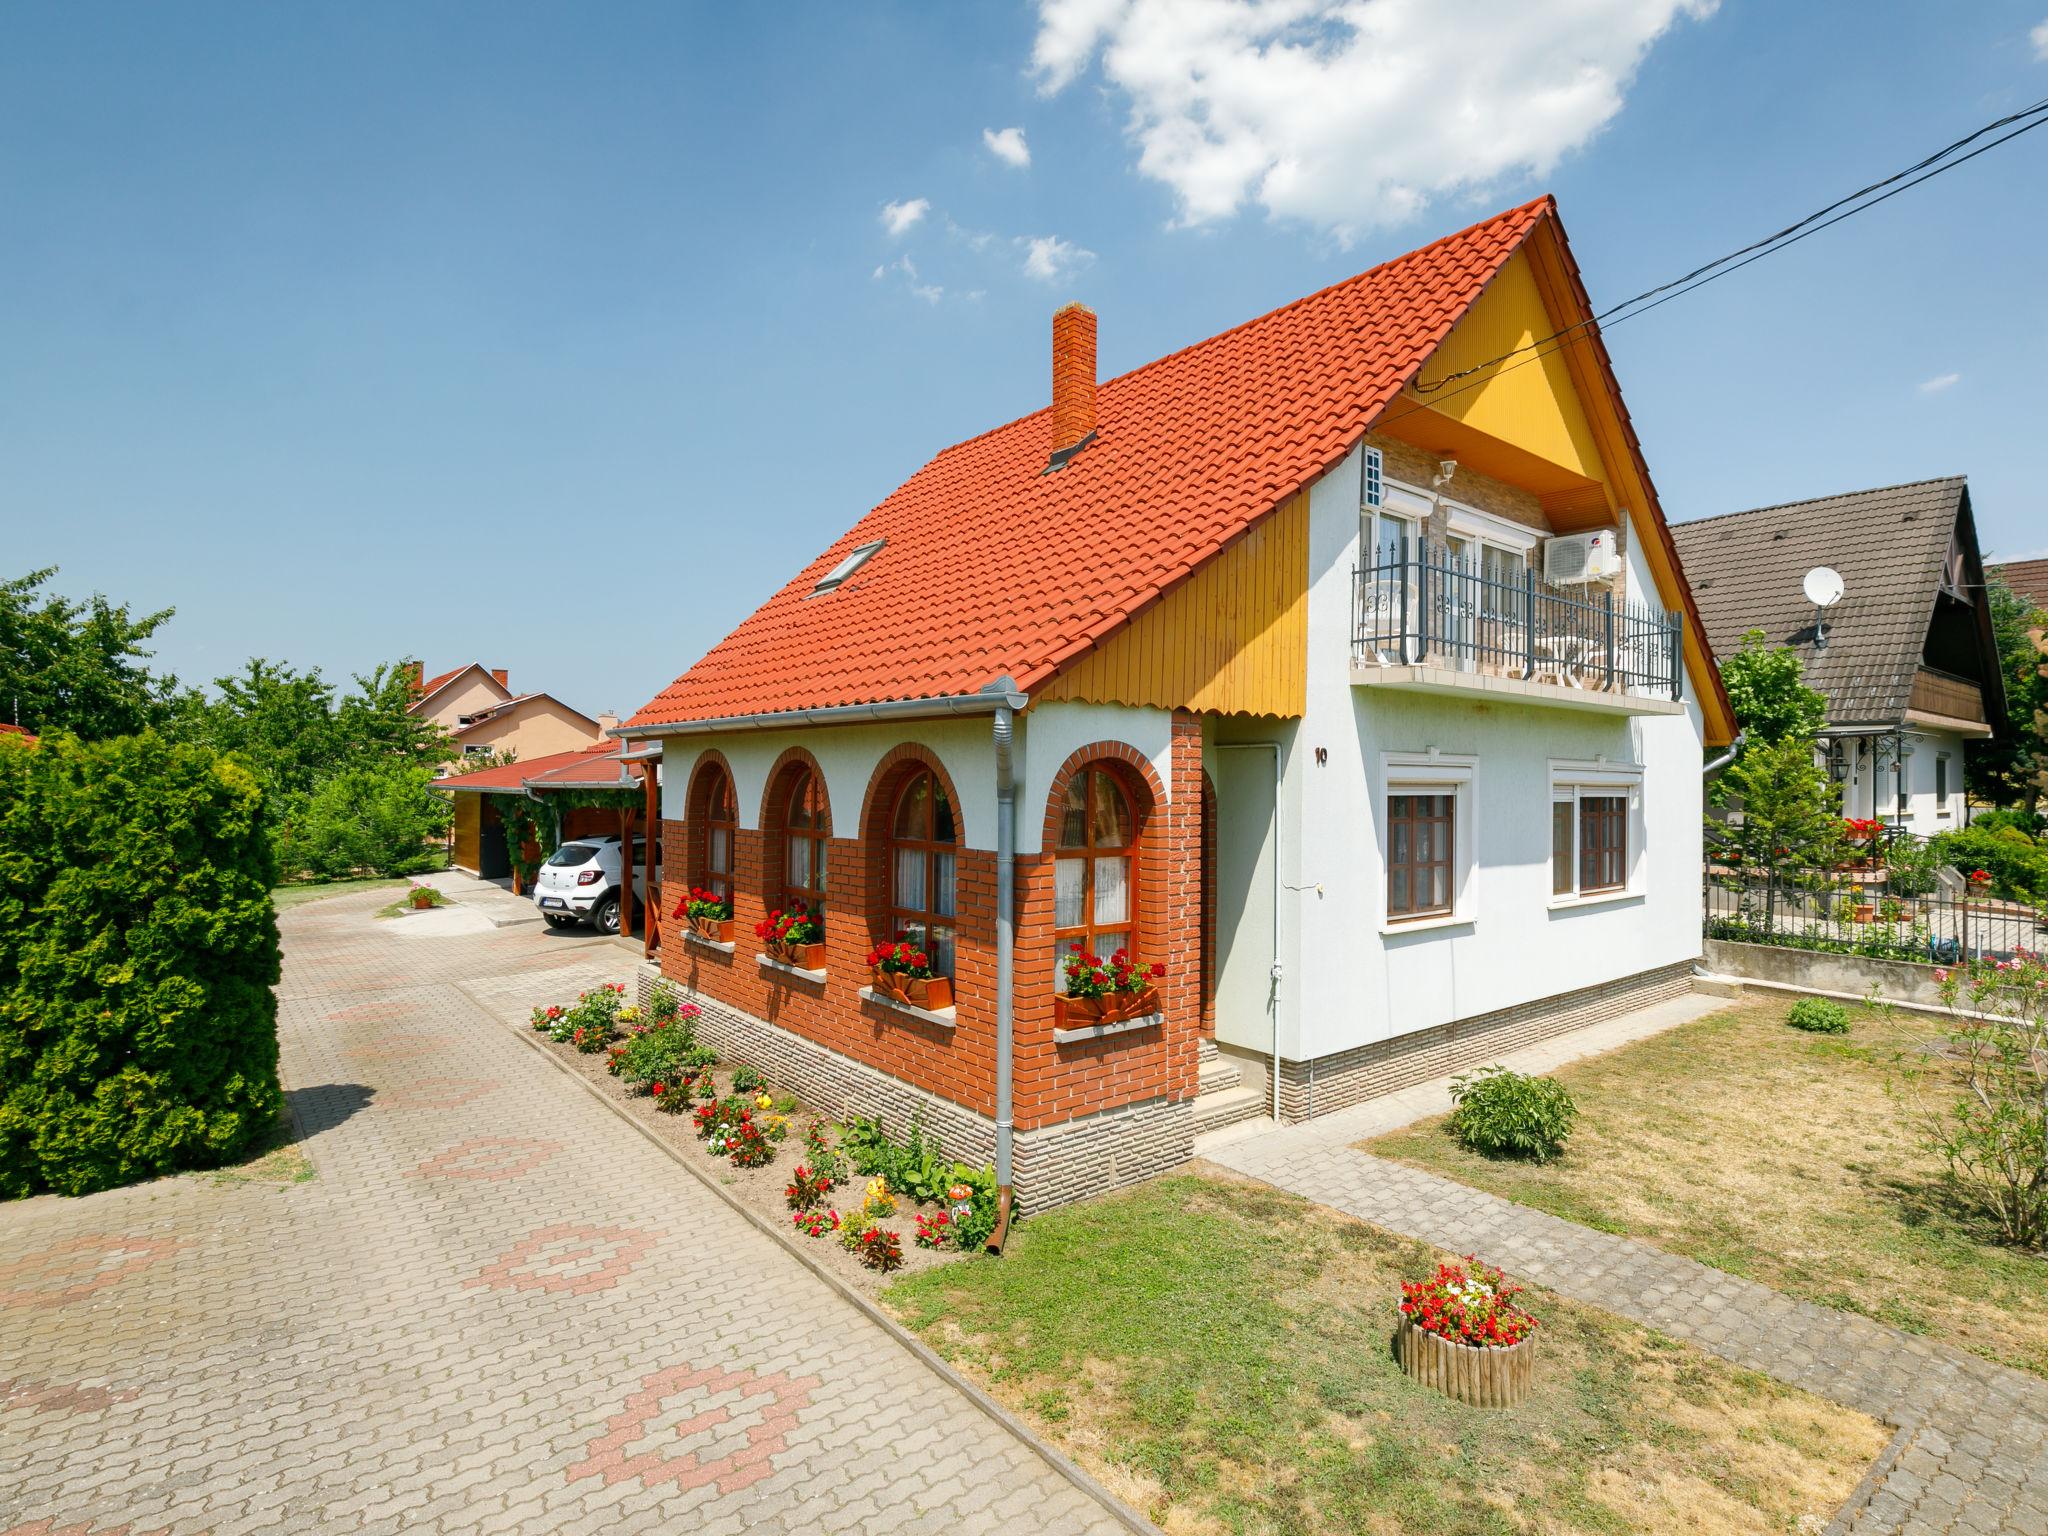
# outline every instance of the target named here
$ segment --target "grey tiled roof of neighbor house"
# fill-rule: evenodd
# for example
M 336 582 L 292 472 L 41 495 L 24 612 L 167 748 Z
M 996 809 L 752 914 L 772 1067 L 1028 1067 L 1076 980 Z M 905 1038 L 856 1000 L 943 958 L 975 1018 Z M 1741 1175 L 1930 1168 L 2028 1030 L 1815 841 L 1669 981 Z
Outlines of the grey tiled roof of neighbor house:
M 1957 476 L 1725 514 L 1670 527 L 1711 644 L 1718 657 L 1733 655 L 1747 631 L 1760 628 L 1771 643 L 1790 645 L 1800 653 L 1807 683 L 1828 695 L 1830 724 L 1902 721 L 1921 660 L 1958 515 L 1966 495 L 1966 478 Z M 1827 614 L 1827 647 L 1816 653 L 1813 644 L 1814 607 L 1801 591 L 1804 574 L 1815 566 L 1832 566 L 1844 580 L 1844 596 Z

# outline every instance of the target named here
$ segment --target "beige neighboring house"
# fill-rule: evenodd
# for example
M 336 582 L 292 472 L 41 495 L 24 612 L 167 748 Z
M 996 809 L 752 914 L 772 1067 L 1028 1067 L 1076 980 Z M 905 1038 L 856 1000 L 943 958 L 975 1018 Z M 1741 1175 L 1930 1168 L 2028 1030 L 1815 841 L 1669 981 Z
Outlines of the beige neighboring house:
M 587 715 L 545 692 L 516 693 L 510 688 L 507 670 L 470 663 L 430 678 L 418 677 L 412 715 L 432 720 L 450 733 L 465 757 L 505 752 L 524 762 L 585 747 L 603 740 L 607 731 L 618 723 L 615 714 Z

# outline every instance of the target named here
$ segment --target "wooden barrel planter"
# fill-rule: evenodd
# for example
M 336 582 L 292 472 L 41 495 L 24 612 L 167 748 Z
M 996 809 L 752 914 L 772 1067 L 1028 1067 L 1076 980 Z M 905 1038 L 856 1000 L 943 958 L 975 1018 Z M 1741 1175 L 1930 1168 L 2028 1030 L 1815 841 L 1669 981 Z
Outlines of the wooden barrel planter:
M 1507 1347 L 1481 1347 L 1462 1344 L 1423 1330 L 1404 1317 L 1395 1340 L 1397 1357 L 1405 1374 L 1457 1400 L 1476 1407 L 1510 1407 L 1525 1401 L 1532 1389 L 1535 1339 L 1533 1335 Z

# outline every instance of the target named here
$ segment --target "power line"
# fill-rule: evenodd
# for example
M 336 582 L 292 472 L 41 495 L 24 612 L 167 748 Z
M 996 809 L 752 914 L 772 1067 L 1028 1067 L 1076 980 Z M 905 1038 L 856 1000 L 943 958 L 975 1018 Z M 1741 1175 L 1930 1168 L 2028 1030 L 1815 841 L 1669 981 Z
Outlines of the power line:
M 1415 384 L 1416 391 L 1436 397 L 1448 386 L 1526 352 L 1537 353 L 1524 362 L 1539 361 L 1551 344 L 1565 342 L 1584 329 L 1611 321 L 1610 329 L 1875 206 L 2048 122 L 2048 98 L 2026 108 L 1993 121 L 1920 160 L 1835 201 L 1776 232 L 1620 302 L 1587 319 L 1432 382 Z M 2014 123 L 2022 125 L 1960 156 L 1956 152 Z M 1450 393 L 1462 393 L 1469 385 Z

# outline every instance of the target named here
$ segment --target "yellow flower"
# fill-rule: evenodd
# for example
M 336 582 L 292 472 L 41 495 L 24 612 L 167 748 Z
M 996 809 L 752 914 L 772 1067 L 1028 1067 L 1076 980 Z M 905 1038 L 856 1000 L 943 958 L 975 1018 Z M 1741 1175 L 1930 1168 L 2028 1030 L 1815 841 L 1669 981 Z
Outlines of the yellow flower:
M 771 1109 L 773 1102 L 772 1096 L 763 1091 L 756 1099 L 756 1107 L 763 1110 Z

